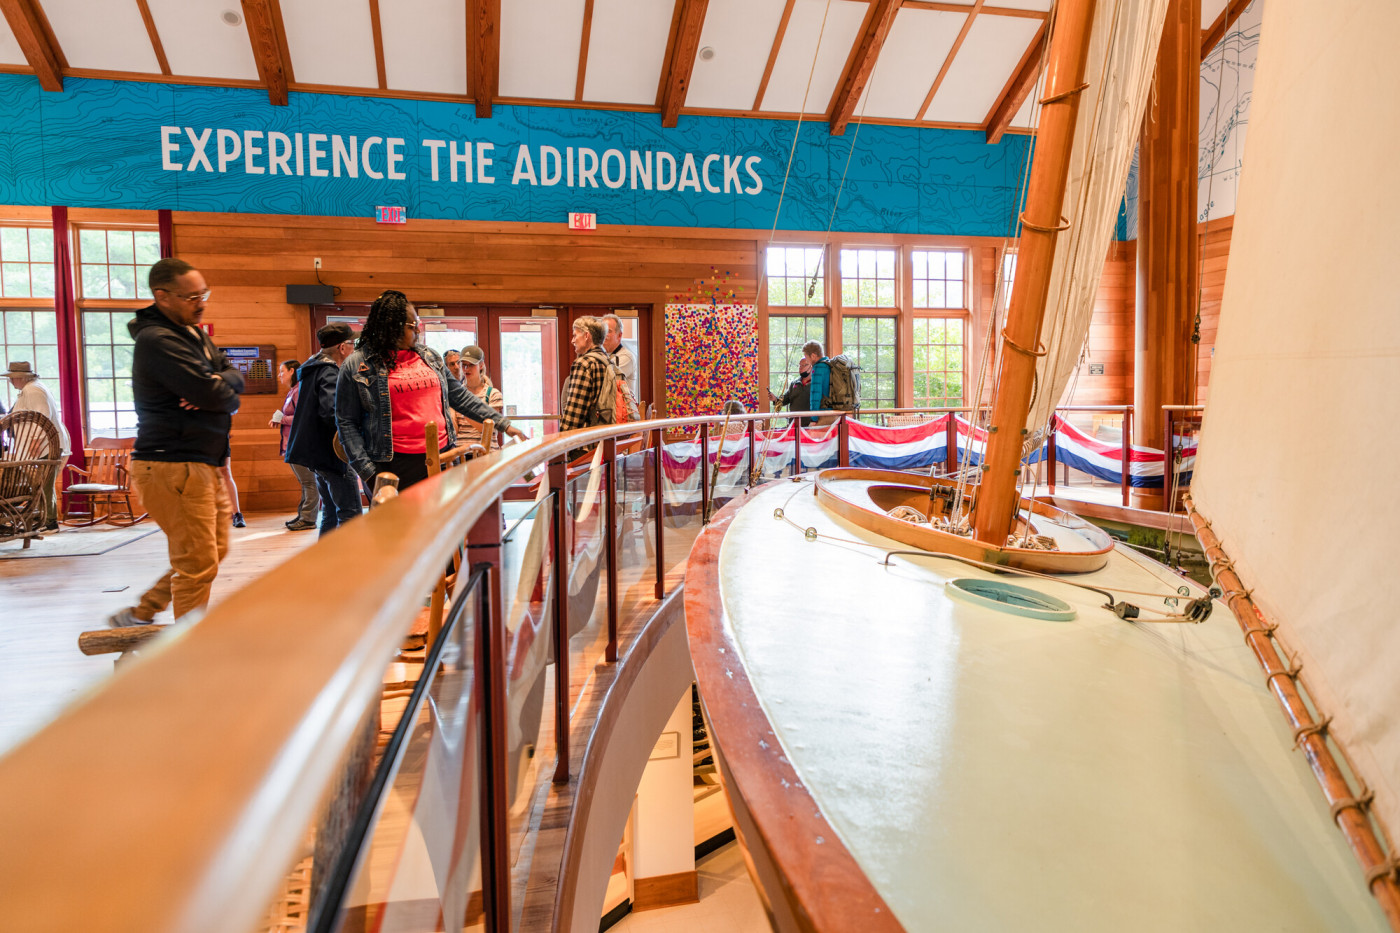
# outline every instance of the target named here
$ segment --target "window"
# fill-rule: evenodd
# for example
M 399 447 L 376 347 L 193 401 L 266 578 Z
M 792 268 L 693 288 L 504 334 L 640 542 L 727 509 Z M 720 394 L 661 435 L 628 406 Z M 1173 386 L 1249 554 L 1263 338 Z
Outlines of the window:
M 134 312 L 152 300 L 146 279 L 150 268 L 160 257 L 159 233 L 155 230 L 127 228 L 81 228 L 77 230 L 78 301 L 82 328 L 84 393 L 88 436 L 121 437 L 135 435 L 136 419 L 131 384 L 133 341 L 127 326 Z
M 56 393 L 58 385 L 58 364 L 56 314 L 53 309 L 17 309 L 7 308 L 0 312 L 0 348 L 6 361 L 29 361 L 42 379 L 46 380 L 51 390 Z M 0 399 L 4 400 L 6 411 L 11 408 L 18 394 L 6 378 L 0 390 Z
M 961 407 L 963 403 L 964 351 L 965 324 L 961 318 L 917 318 L 914 322 L 913 372 L 914 389 L 912 402 L 916 408 Z
M 766 266 L 768 304 L 772 307 L 823 307 L 826 303 L 825 295 L 824 250 L 819 247 L 798 247 L 770 246 L 767 251 Z
M 89 299 L 151 299 L 151 294 L 147 285 L 147 272 L 160 257 L 159 233 L 155 231 L 123 229 L 80 229 L 78 233 L 80 267 L 81 297 Z
M 842 353 L 860 368 L 860 402 L 863 409 L 895 407 L 897 378 L 897 319 L 892 316 L 850 316 L 842 320 Z
M 769 315 L 769 344 L 768 348 L 770 388 L 777 394 L 783 394 L 798 375 L 803 346 L 809 341 L 815 340 L 826 347 L 826 320 L 825 316 L 803 315 Z
M 840 257 L 842 305 L 849 307 L 876 308 L 891 308 L 896 306 L 896 254 L 894 249 L 841 249 Z
M 0 227 L 0 298 L 38 298 L 53 299 L 55 292 L 53 232 L 51 228 L 39 227 Z
M 915 250 L 911 252 L 913 298 L 912 306 L 916 308 L 939 309 L 963 309 L 967 307 L 965 281 L 965 253 L 960 250 L 937 251 L 933 250 Z
M 1000 308 L 1005 308 L 1009 307 L 1011 297 L 1015 279 L 1018 254 L 1014 251 L 1008 250 L 1003 254 L 1002 269 L 1001 300 Z

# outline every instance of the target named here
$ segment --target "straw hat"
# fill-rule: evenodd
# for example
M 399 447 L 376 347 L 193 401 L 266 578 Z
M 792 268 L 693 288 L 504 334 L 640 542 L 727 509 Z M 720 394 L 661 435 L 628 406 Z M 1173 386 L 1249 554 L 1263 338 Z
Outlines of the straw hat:
M 26 361 L 17 361 L 8 363 L 7 377 L 12 377 L 31 376 L 29 377 L 39 378 L 39 374 L 34 371 L 30 362 Z

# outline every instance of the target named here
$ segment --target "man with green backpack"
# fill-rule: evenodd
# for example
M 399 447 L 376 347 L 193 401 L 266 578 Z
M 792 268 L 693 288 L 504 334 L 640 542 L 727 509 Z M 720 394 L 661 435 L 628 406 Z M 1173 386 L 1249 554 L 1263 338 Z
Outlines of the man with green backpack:
M 803 346 L 804 356 L 811 365 L 810 410 L 858 411 L 860 407 L 860 386 L 859 369 L 845 354 L 829 358 L 825 356 L 821 342 L 811 341 Z M 808 424 L 819 423 L 817 418 L 808 419 Z

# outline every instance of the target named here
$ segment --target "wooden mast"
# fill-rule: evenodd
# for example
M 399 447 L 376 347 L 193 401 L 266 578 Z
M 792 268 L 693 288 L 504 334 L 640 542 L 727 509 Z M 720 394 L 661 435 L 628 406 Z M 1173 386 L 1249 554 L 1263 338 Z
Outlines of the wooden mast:
M 1045 89 L 1020 238 L 1017 281 L 1003 334 L 1003 348 L 981 485 L 975 505 L 974 536 L 979 541 L 999 546 L 1006 543 L 1019 498 L 1018 481 L 1026 423 L 1035 377 L 1037 354 L 1043 354 L 1039 337 L 1047 301 L 1056 242 L 1061 228 L 1065 190 L 1088 53 L 1089 39 L 1096 0 L 1059 0 L 1056 6 L 1046 69 Z

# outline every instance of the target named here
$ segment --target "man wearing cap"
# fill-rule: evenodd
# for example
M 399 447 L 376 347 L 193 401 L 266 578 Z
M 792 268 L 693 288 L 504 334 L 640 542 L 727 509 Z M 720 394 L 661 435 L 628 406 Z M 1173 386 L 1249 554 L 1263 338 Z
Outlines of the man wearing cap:
M 503 394 L 495 388 L 484 369 L 484 351 L 478 346 L 473 345 L 463 348 L 460 354 L 460 382 L 480 400 L 499 414 L 504 414 Z M 457 420 L 456 431 L 459 444 L 480 444 L 483 425 L 453 411 Z
M 51 392 L 40 380 L 40 376 L 28 362 L 10 362 L 8 366 L 8 377 L 11 384 L 19 393 L 13 405 L 13 411 L 33 411 L 45 416 L 53 423 L 60 436 L 61 456 L 65 461 L 71 453 L 70 437 L 63 423 L 57 402 Z M 53 484 L 46 491 L 45 508 L 46 530 L 54 531 L 58 530 L 56 489 L 62 471 L 58 469 L 55 473 Z
M 314 472 L 321 503 L 319 535 L 323 535 L 361 513 L 362 507 L 359 483 L 346 462 L 336 453 L 334 445 L 337 434 L 336 409 L 336 391 L 340 365 L 354 352 L 354 335 L 348 324 L 338 322 L 325 325 L 316 333 L 321 350 L 302 365 L 299 377 L 301 388 L 297 416 L 293 422 L 285 458 L 287 463 L 304 466 Z
M 176 620 L 206 606 L 220 563 L 227 554 L 233 507 L 219 470 L 230 455 L 231 416 L 238 410 L 245 380 L 199 327 L 210 292 L 202 274 L 186 261 L 168 257 L 157 262 L 147 276 L 155 304 L 138 311 L 127 327 L 133 338 L 132 387 L 138 426 L 129 475 L 146 509 L 166 535 L 171 569 L 141 597 L 139 605 L 116 613 L 107 620 L 112 627 L 146 624 L 172 601 Z

